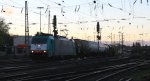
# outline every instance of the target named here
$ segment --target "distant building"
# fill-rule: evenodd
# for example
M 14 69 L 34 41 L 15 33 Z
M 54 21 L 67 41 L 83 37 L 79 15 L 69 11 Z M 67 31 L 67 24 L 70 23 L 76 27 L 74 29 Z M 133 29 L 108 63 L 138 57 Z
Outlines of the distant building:
M 13 46 L 17 46 L 20 45 L 25 44 L 25 36 L 14 36 L 13 39 Z M 32 36 L 29 36 L 29 46 L 31 44 Z
M 13 39 L 13 45 L 15 48 L 17 53 L 25 53 L 25 50 L 30 46 L 32 38 L 32 36 L 29 36 L 29 45 L 26 45 L 25 42 L 25 36 L 14 36 Z

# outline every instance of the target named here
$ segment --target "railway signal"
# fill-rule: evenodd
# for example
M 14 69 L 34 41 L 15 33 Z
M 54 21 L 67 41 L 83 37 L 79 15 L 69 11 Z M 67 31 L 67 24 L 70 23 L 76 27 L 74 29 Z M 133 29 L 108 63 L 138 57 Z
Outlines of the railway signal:
M 98 44 L 98 52 L 97 52 L 99 55 L 99 50 L 100 46 L 99 48 L 99 43 L 101 39 L 100 30 L 100 25 L 98 21 L 97 24 L 97 28 L 96 26 L 97 30 L 97 34 Z
M 99 34 L 100 30 L 100 26 L 98 21 L 97 23 L 97 31 Z
M 57 37 L 58 32 L 57 27 L 57 22 L 56 15 L 54 15 L 53 24 L 53 29 L 54 27 L 53 33 L 54 31 L 54 37 Z

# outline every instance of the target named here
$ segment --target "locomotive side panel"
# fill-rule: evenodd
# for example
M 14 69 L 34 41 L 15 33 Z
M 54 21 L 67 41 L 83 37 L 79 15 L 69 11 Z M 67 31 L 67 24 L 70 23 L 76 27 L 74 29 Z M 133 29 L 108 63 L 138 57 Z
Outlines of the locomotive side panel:
M 49 36 L 47 44 L 47 49 L 48 57 L 52 57 L 54 54 L 54 40 L 51 36 L 50 38 Z
M 71 56 L 75 56 L 76 55 L 75 48 L 73 42 L 69 40 L 65 40 L 55 39 L 55 47 L 54 45 L 55 49 L 54 47 L 55 51 L 55 54 L 53 55 L 58 56 L 68 56 L 66 55 Z

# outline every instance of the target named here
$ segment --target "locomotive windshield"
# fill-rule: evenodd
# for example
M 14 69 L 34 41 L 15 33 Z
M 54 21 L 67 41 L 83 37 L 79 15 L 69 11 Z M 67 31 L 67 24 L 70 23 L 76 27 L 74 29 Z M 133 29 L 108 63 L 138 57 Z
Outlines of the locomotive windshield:
M 32 40 L 32 44 L 45 44 L 47 42 L 47 38 L 33 38 Z

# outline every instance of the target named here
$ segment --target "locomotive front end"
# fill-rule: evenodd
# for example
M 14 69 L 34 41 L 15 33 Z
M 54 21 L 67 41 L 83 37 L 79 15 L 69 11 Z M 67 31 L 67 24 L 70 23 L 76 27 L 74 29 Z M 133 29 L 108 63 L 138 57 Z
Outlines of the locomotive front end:
M 30 55 L 33 57 L 38 56 L 46 56 L 47 58 L 48 54 L 47 45 L 47 40 L 48 38 L 47 37 L 37 36 L 36 38 L 36 36 L 32 38 L 31 47 L 30 51 Z

